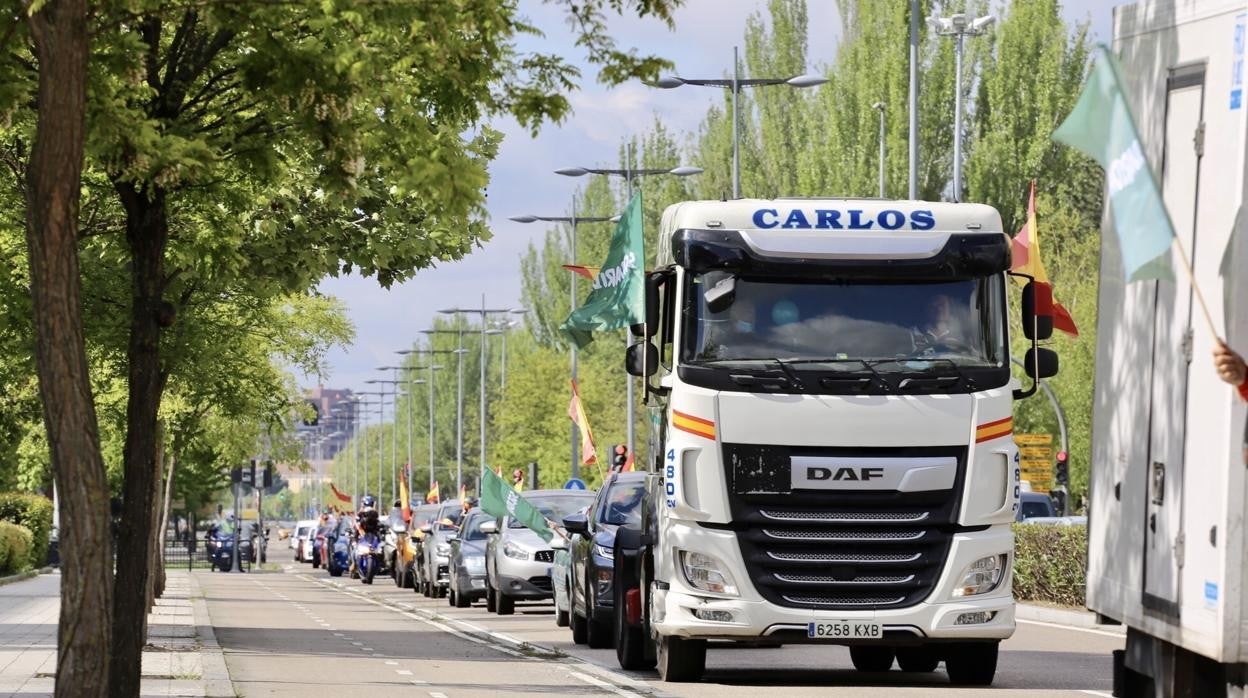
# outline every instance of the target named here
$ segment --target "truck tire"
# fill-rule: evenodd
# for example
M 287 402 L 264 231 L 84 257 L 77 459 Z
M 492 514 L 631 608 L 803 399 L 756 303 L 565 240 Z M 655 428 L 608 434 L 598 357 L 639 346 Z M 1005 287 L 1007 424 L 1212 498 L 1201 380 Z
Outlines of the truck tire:
M 705 671 L 706 651 L 706 640 L 696 640 L 665 636 L 660 636 L 658 640 L 657 667 L 660 678 L 666 682 L 695 682 L 700 680 Z
M 945 659 L 946 670 L 951 684 L 967 686 L 987 686 L 992 684 L 995 674 L 998 658 L 998 641 L 991 642 L 963 643 L 949 647 Z
M 615 644 L 617 660 L 621 668 L 627 670 L 637 670 L 653 668 L 654 664 L 647 656 L 646 630 L 644 616 L 641 626 L 630 626 L 627 621 L 627 615 L 624 604 L 624 593 L 616 593 L 615 622 Z
M 894 658 L 894 651 L 892 647 L 873 645 L 861 645 L 859 646 L 850 646 L 851 661 L 856 670 L 863 672 L 885 672 L 891 669 Z
M 496 613 L 499 615 L 510 615 L 514 614 L 515 602 L 514 598 L 507 595 L 504 592 L 496 591 L 496 601 L 495 599 Z
M 921 646 L 915 647 L 900 647 L 896 649 L 896 655 L 897 663 L 901 671 L 906 672 L 929 673 L 935 671 L 940 661 L 940 656 L 933 647 Z
M 583 645 L 587 643 L 587 621 L 575 611 L 573 607 L 570 612 L 570 623 L 573 642 L 578 645 Z

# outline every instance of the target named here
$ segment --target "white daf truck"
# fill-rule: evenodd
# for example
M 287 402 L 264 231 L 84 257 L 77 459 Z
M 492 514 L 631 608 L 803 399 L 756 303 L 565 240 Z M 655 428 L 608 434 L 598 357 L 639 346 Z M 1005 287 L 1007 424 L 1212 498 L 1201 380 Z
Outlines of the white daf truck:
M 1026 361 L 1033 378 L 1026 391 L 1011 377 L 1007 320 L 1010 250 L 997 210 L 984 205 L 881 200 L 778 199 L 683 202 L 665 210 L 654 269 L 648 277 L 646 340 L 629 348 L 628 371 L 647 377 L 647 402 L 656 413 L 652 494 L 642 530 L 619 533 L 616 554 L 617 656 L 627 669 L 653 664 L 667 681 L 697 680 L 703 673 L 708 639 L 759 644 L 814 643 L 847 644 L 860 671 L 933 671 L 943 660 L 952 682 L 989 685 L 995 674 L 998 643 L 1015 631 L 1010 569 L 1020 476 L 1012 428 L 1012 401 L 1034 393 L 1035 379 L 1056 373 L 1057 355 L 1032 343 Z M 1046 340 L 1051 318 L 1040 318 L 1024 334 Z M 1024 294 L 1024 317 L 1035 318 L 1030 285 Z
M 1248 547 L 1244 517 L 1248 494 L 1248 467 L 1244 461 L 1245 409 L 1234 388 L 1218 380 L 1211 357 L 1214 340 L 1176 248 L 1169 253 L 1175 280 L 1124 282 L 1116 236 L 1106 233 L 1101 258 L 1091 464 L 1087 604 L 1095 613 L 1126 625 L 1126 648 L 1115 655 L 1115 696 L 1243 696 L 1248 674 Z M 1248 8 L 1246 0 L 1161 1 L 1117 7 L 1114 12 L 1114 47 L 1142 142 L 1157 178 L 1177 236 L 1188 253 L 1218 334 L 1241 353 L 1248 352 L 1248 248 L 1245 242 L 1245 183 L 1248 179 L 1248 107 L 1244 93 Z

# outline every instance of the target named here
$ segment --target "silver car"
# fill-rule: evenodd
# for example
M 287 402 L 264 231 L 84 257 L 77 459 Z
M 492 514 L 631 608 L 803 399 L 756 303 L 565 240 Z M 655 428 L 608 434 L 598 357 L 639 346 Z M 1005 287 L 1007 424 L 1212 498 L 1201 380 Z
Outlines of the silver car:
M 427 597 L 440 598 L 446 594 L 449 581 L 449 567 L 450 539 L 457 534 L 458 525 L 463 512 L 459 499 L 453 499 L 443 502 L 430 523 L 421 528 L 426 533 L 421 543 L 421 568 L 418 572 L 418 590 Z
M 550 568 L 554 562 L 555 552 L 541 537 L 511 517 L 504 517 L 494 522 L 488 522 L 480 529 L 489 535 L 486 553 L 486 609 L 502 615 L 513 614 L 516 599 L 533 600 L 551 599 L 552 595 Z M 537 508 L 551 522 L 560 523 L 563 518 L 580 510 L 592 503 L 595 495 L 591 492 L 572 490 L 535 490 L 521 493 L 522 497 Z

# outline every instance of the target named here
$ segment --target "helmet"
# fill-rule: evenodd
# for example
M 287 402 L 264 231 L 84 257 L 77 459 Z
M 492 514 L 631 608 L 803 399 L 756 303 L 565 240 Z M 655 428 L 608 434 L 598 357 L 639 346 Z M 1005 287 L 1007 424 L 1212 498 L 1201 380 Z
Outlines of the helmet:
M 361 506 L 364 507 L 371 508 L 375 507 L 376 503 L 375 498 L 371 495 L 365 495 L 361 501 Z

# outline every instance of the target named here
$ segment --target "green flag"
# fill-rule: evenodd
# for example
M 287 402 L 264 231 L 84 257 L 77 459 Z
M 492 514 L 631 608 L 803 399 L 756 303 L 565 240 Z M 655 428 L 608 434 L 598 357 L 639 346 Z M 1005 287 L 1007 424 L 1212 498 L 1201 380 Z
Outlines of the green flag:
M 493 471 L 487 468 L 484 472 L 481 488 L 479 505 L 486 512 L 497 517 L 509 516 L 533 531 L 548 543 L 554 535 L 541 512 L 526 500 Z
M 637 193 L 629 203 L 616 227 L 607 256 L 593 284 L 593 288 L 584 305 L 572 312 L 561 326 L 561 330 L 580 348 L 592 342 L 592 332 L 624 328 L 644 321 L 645 290 L 644 285 L 644 255 L 641 194 Z
M 1174 279 L 1168 255 L 1175 234 L 1152 171 L 1145 156 L 1129 106 L 1123 93 L 1118 62 L 1104 44 L 1097 46 L 1097 56 L 1086 84 L 1073 110 L 1053 134 L 1053 139 L 1076 148 L 1098 162 L 1106 171 L 1108 197 L 1127 281 L 1150 279 Z

